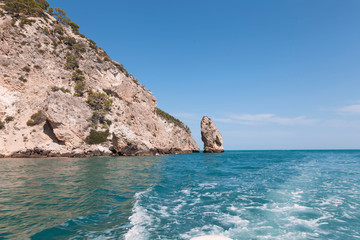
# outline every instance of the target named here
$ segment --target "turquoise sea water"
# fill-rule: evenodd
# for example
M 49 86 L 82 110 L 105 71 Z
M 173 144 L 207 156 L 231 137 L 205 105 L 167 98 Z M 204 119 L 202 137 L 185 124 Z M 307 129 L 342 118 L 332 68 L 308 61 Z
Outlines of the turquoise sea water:
M 360 239 L 360 151 L 229 151 L 222 154 L 191 154 L 145 157 L 109 157 L 78 159 L 0 159 L 0 239 L 124 239 L 128 240 L 157 239 L 186 239 L 207 234 L 223 235 L 235 239 Z

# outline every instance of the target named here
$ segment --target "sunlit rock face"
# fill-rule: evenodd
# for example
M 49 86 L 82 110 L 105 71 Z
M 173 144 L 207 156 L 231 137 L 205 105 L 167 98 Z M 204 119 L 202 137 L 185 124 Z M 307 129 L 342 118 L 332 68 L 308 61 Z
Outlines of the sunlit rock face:
M 159 113 L 155 97 L 119 64 L 111 59 L 106 52 L 84 36 L 73 31 L 70 26 L 58 23 L 53 17 L 43 18 L 27 17 L 33 21 L 26 23 L 17 20 L 0 8 L 0 49 L 0 157 L 64 156 L 121 155 L 140 155 L 189 152 L 199 151 L 199 147 L 193 139 L 187 126 L 175 119 Z
M 204 143 L 204 152 L 207 153 L 219 153 L 224 152 L 223 143 L 222 137 L 220 133 L 213 122 L 209 117 L 205 116 L 204 116 L 201 121 L 201 136 L 202 140 Z

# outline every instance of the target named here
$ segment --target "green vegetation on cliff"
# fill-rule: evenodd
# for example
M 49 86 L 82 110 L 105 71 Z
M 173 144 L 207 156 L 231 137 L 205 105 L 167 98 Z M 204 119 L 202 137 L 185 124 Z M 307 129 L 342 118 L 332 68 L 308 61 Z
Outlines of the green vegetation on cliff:
M 99 123 L 102 124 L 102 128 L 108 129 L 111 124 L 111 121 L 106 119 L 105 117 L 111 110 L 111 106 L 112 108 L 113 101 L 107 94 L 99 92 L 93 92 L 90 88 L 88 95 L 87 103 L 92 110 L 93 112 L 92 116 L 89 120 L 92 122 L 92 126 L 93 128 L 97 128 Z M 99 134 L 94 132 L 93 132 L 93 134 Z
M 71 27 L 74 33 L 79 34 L 79 27 L 76 23 L 72 22 L 70 18 L 66 14 L 66 12 L 59 8 L 55 8 L 55 11 L 52 7 L 48 7 L 51 5 L 45 0 L 0 0 L 0 2 L 4 2 L 4 5 L 1 7 L 6 11 L 16 17 L 23 15 L 30 17 L 42 17 L 46 19 L 49 17 L 46 13 L 46 9 L 48 14 L 56 18 L 58 22 L 67 25 Z M 23 25 L 27 23 L 26 21 L 32 21 L 22 17 L 21 17 Z
M 51 88 L 53 92 L 60 91 L 62 91 L 64 93 L 71 93 L 71 91 L 70 90 L 63 87 L 52 86 L 54 87 Z
M 109 96 L 115 97 L 119 99 L 123 99 L 118 95 L 118 93 L 110 89 L 103 89 L 104 92 Z
M 110 133 L 109 134 L 109 130 L 103 131 L 97 131 L 93 129 L 90 132 L 90 134 L 85 140 L 86 143 L 89 144 L 99 144 L 105 142 Z
M 131 103 L 123 99 L 117 92 L 111 89 L 106 89 L 93 91 L 90 87 L 92 82 L 87 80 L 92 80 L 89 68 L 86 57 L 92 56 L 96 65 L 91 68 L 105 68 L 112 71 L 121 72 L 137 85 L 140 85 L 137 80 L 124 68 L 122 64 L 112 61 L 105 51 L 97 46 L 95 42 L 83 36 L 79 37 L 72 33 L 79 35 L 79 26 L 70 19 L 62 9 L 58 8 L 51 8 L 49 4 L 46 0 L 0 0 L 0 13 L 4 16 L 11 17 L 10 22 L 13 27 L 12 31 L 18 33 L 19 37 L 18 42 L 25 48 L 30 45 L 29 36 L 40 34 L 35 38 L 34 51 L 45 56 L 42 58 L 54 57 L 59 58 L 60 66 L 65 73 L 60 79 L 71 79 L 73 88 L 70 90 L 62 86 L 65 83 L 54 83 L 61 86 L 54 86 L 50 89 L 55 92 L 60 91 L 67 93 L 73 92 L 75 96 L 82 98 L 86 101 L 92 112 L 91 117 L 88 117 L 90 131 L 90 135 L 86 138 L 86 142 L 93 144 L 105 141 L 109 133 L 109 127 L 111 122 L 108 115 L 112 111 L 113 105 L 113 101 L 119 101 L 114 98 L 116 98 L 126 102 L 128 107 Z M 25 83 L 30 76 L 39 72 L 45 66 L 27 64 L 22 66 L 18 79 Z M 189 128 L 178 119 L 156 107 L 155 113 L 167 122 L 184 129 L 186 132 L 190 132 Z M 28 126 L 35 126 L 45 121 L 45 117 L 40 110 L 31 116 L 27 123 Z M 13 119 L 9 117 L 2 124 L 2 128 Z M 4 77 L 10 77 L 6 74 L 3 74 Z M 1 63 L 4 66 L 8 63 Z M 110 119 L 117 121 L 110 116 Z M 54 16 L 55 20 L 49 16 Z M 87 70 L 85 73 L 81 70 Z
M 178 119 L 174 117 L 168 113 L 164 111 L 159 108 L 156 108 L 156 112 L 158 116 L 167 121 L 174 124 L 179 127 L 184 129 L 186 132 L 190 133 L 190 131 L 189 127 L 182 122 Z
M 14 117 L 12 116 L 6 116 L 5 120 L 6 122 L 7 123 L 8 123 L 14 120 Z
M 41 122 L 43 118 L 43 116 L 42 111 L 39 110 L 38 112 L 32 115 L 30 120 L 27 121 L 27 125 L 30 126 L 34 126 L 40 123 L 41 123 Z
M 76 82 L 76 84 L 74 88 L 75 92 L 75 96 L 82 97 L 87 89 L 85 81 L 85 77 L 83 72 L 80 69 L 76 68 L 72 75 L 72 80 Z
M 53 29 L 43 28 L 43 32 L 47 35 L 49 35 L 53 43 L 54 49 L 53 54 L 56 54 L 56 49 L 58 45 L 63 43 L 69 46 L 70 53 L 69 51 L 66 57 L 65 69 L 74 70 L 79 67 L 79 60 L 82 58 L 81 53 L 86 52 L 86 44 L 79 42 L 78 43 L 74 37 L 66 36 L 66 32 L 62 26 L 66 25 L 70 27 L 74 33 L 88 40 L 89 47 L 95 50 L 98 55 L 98 62 L 110 61 L 110 59 L 104 50 L 98 47 L 94 41 L 87 39 L 84 35 L 79 33 L 79 25 L 71 21 L 70 17 L 68 17 L 65 11 L 59 8 L 52 8 L 46 0 L 0 0 L 1 5 L 0 8 L 4 8 L 5 12 L 0 11 L 2 17 L 5 13 L 10 14 L 13 18 L 12 24 L 16 28 L 16 22 L 20 20 L 19 26 L 23 29 L 26 24 L 30 25 L 36 21 L 25 17 L 40 17 L 48 21 L 49 19 L 49 15 L 54 17 L 57 21 L 53 26 Z M 124 73 L 128 77 L 134 78 L 127 71 L 123 66 L 124 65 L 115 62 L 112 62 L 120 72 Z M 43 49 L 38 49 L 39 52 L 45 53 Z
M 2 0 L 2 2 L 6 2 L 5 3 L 3 7 L 7 12 L 13 15 L 17 15 L 22 14 L 29 16 L 36 17 L 46 17 L 45 10 L 49 7 L 49 3 L 45 0 Z
M 95 110 L 100 110 L 105 112 L 106 113 L 110 111 L 113 102 L 109 97 L 109 96 L 104 93 L 98 92 L 90 92 L 88 96 L 88 98 L 87 102 L 92 109 Z

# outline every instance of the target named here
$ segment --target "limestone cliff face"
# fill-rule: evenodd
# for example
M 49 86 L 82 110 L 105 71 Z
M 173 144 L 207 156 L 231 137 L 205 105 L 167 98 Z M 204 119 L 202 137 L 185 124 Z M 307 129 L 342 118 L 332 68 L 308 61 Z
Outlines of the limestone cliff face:
M 211 119 L 206 116 L 204 116 L 201 121 L 201 134 L 202 140 L 204 143 L 204 152 L 209 153 L 217 153 L 224 152 L 222 136 Z
M 199 147 L 193 139 L 189 130 L 184 124 L 159 110 L 154 96 L 118 63 L 110 59 L 104 51 L 97 47 L 95 43 L 81 35 L 75 34 L 69 26 L 57 23 L 50 15 L 48 20 L 41 18 L 27 18 L 31 21 L 16 20 L 0 9 L 0 45 L 0 156 L 77 156 L 114 154 L 127 155 L 142 155 L 149 154 L 199 151 Z

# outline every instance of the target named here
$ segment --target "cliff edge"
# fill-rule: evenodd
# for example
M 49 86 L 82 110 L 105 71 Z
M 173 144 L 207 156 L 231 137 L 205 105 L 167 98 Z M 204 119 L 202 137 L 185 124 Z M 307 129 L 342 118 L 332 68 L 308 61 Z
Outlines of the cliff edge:
M 177 119 L 159 109 L 154 96 L 118 63 L 114 61 L 100 48 L 94 42 L 78 32 L 78 26 L 57 9 L 57 15 L 51 10 L 45 11 L 49 6 L 44 6 L 35 14 L 3 7 L 8 3 L 17 1 L 0 1 L 0 156 L 5 157 L 72 156 L 84 156 L 117 154 L 122 155 L 144 155 L 160 153 L 178 153 L 199 151 L 199 147 L 193 139 L 188 127 Z M 47 1 L 33 1 L 39 4 Z

